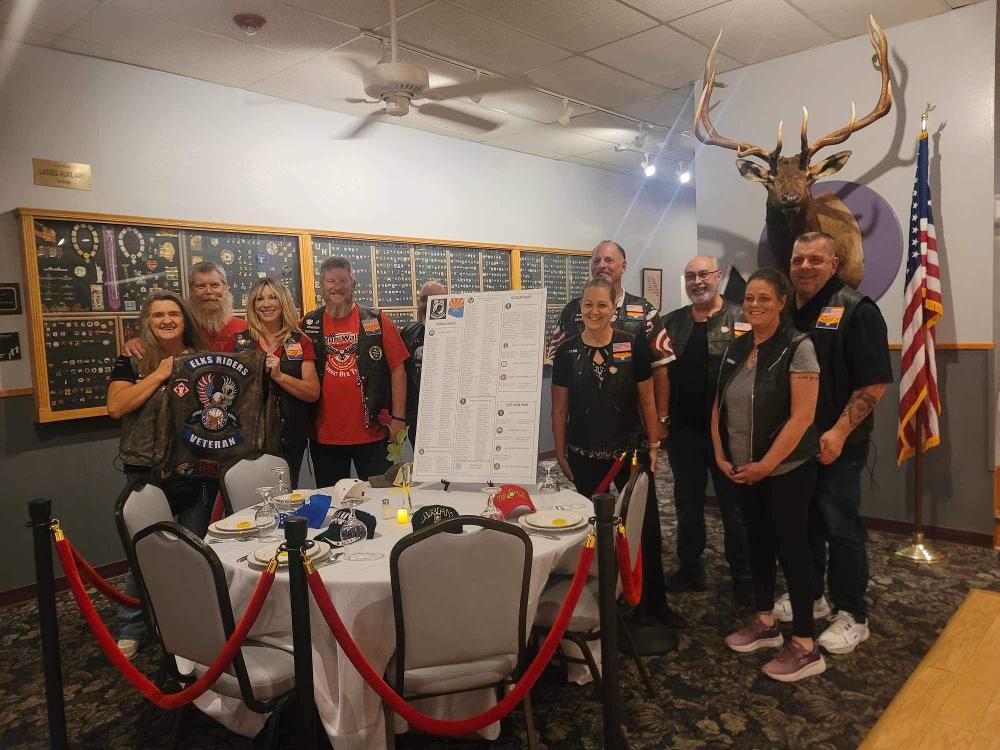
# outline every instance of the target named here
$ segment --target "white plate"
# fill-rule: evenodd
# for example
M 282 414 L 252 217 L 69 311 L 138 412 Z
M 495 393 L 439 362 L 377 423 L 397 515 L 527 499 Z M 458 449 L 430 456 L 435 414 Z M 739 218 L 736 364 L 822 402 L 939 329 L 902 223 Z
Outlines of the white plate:
M 260 564 L 267 565 L 273 557 L 279 545 L 277 544 L 269 544 L 256 549 L 251 555 L 252 560 Z M 317 561 L 330 553 L 332 547 L 326 542 L 321 540 L 316 542 L 313 546 L 307 549 L 306 554 L 307 558 L 313 561 Z M 278 560 L 279 566 L 287 566 L 287 553 L 281 553 Z
M 543 510 L 521 516 L 520 521 L 531 528 L 549 530 L 566 530 L 578 528 L 586 524 L 587 520 L 584 514 L 574 511 Z
M 242 515 L 227 517 L 213 523 L 209 526 L 209 530 L 214 533 L 226 535 L 233 534 L 243 534 L 254 532 L 256 528 L 253 516 Z
M 272 497 L 272 501 L 276 506 L 279 511 L 285 512 L 299 508 L 302 504 L 306 502 L 309 495 L 301 491 L 293 491 L 295 492 Z

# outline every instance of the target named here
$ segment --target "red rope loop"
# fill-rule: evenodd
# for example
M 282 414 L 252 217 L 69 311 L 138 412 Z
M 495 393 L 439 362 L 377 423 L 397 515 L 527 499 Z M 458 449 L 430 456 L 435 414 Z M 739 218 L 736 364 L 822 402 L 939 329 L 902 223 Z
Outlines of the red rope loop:
M 101 576 L 68 540 L 66 540 L 81 575 L 85 579 L 107 598 L 116 603 L 128 607 L 141 608 L 141 601 L 137 598 L 129 596 L 111 585 Z
M 72 548 L 68 540 L 57 538 L 55 546 L 71 591 L 85 619 L 104 653 L 115 668 L 146 698 L 161 708 L 172 709 L 187 705 L 199 697 L 214 684 L 242 646 L 256 620 L 267 597 L 274 579 L 274 573 L 266 570 L 262 573 L 246 611 L 219 655 L 202 676 L 189 686 L 176 693 L 164 693 L 124 657 L 93 604 L 85 589 L 76 565 Z
M 384 680 L 367 661 L 339 616 L 318 573 L 314 571 L 306 577 L 319 609 L 343 651 L 367 683 L 391 709 L 419 731 L 436 735 L 459 735 L 477 731 L 503 718 L 521 701 L 535 683 L 549 661 L 562 638 L 586 581 L 595 549 L 589 542 L 581 551 L 576 572 L 561 608 L 538 653 L 512 691 L 499 702 L 482 714 L 460 720 L 435 719 L 417 711 Z
M 627 455 L 627 451 L 616 458 L 609 470 L 594 491 L 594 495 L 601 494 L 607 492 L 612 482 L 619 472 Z
M 630 558 L 630 550 L 624 527 L 621 523 L 618 527 L 618 536 L 616 542 L 616 548 L 620 578 L 622 586 L 622 593 L 630 606 L 637 606 L 641 597 L 643 584 L 642 567 L 642 552 L 641 545 L 637 553 L 635 569 L 631 569 Z

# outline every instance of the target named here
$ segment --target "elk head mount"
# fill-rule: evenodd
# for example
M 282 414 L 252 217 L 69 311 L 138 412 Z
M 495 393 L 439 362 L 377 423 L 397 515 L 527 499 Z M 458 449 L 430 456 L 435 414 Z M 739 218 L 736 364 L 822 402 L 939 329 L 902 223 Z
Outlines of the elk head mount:
M 778 124 L 776 147 L 771 150 L 720 135 L 710 120 L 709 110 L 718 64 L 715 55 L 722 34 L 721 30 L 706 60 L 703 89 L 695 115 L 694 134 L 704 143 L 737 151 L 737 168 L 745 179 L 762 183 L 767 191 L 766 222 L 769 244 L 779 267 L 787 273 L 794 241 L 801 232 L 824 231 L 836 238 L 840 247 L 839 276 L 850 286 L 857 287 L 862 278 L 864 265 L 861 231 L 851 211 L 830 191 L 813 198 L 810 187 L 818 178 L 836 173 L 846 164 L 852 151 L 840 151 L 812 165 L 811 160 L 820 149 L 842 143 L 854 132 L 863 128 L 887 114 L 892 104 L 888 63 L 888 47 L 885 35 L 873 16 L 869 16 L 869 37 L 876 54 L 878 68 L 881 74 L 881 89 L 879 98 L 871 112 L 858 120 L 853 102 L 851 118 L 848 124 L 810 143 L 807 136 L 808 112 L 804 106 L 800 135 L 802 151 L 796 156 L 782 157 L 782 122 Z M 760 159 L 764 164 L 751 161 L 749 157 Z

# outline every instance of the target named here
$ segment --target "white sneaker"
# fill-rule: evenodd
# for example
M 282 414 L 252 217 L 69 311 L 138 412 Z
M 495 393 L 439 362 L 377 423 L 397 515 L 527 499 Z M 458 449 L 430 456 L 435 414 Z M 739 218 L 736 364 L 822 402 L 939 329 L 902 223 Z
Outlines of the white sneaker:
M 789 595 L 786 593 L 779 598 L 776 602 L 772 613 L 775 618 L 781 622 L 792 622 L 793 616 Z M 813 606 L 813 615 L 814 619 L 820 619 L 827 618 L 831 613 L 831 608 L 824 595 L 815 600 Z
M 818 644 L 831 654 L 845 654 L 850 653 L 862 642 L 868 639 L 870 634 L 867 623 L 858 623 L 851 614 L 845 611 L 839 611 L 831 620 L 831 624 L 817 639 Z
M 140 641 L 136 639 L 125 638 L 117 640 L 117 645 L 127 660 L 132 660 L 136 655 L 139 649 Z

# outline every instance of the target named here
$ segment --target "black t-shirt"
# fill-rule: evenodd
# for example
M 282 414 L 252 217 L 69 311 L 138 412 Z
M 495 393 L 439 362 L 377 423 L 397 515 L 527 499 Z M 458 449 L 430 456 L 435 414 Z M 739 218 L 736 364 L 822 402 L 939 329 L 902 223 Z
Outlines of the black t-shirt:
M 111 374 L 109 378 L 110 382 L 119 381 L 124 381 L 134 383 L 141 379 L 134 367 L 132 359 L 125 355 L 119 355 L 112 368 Z
M 709 363 L 707 333 L 707 322 L 694 322 L 688 342 L 681 355 L 671 364 L 670 385 L 672 392 L 676 389 L 675 411 L 671 416 L 672 426 L 701 429 L 706 429 L 708 424 L 709 396 L 710 390 L 706 375 Z

